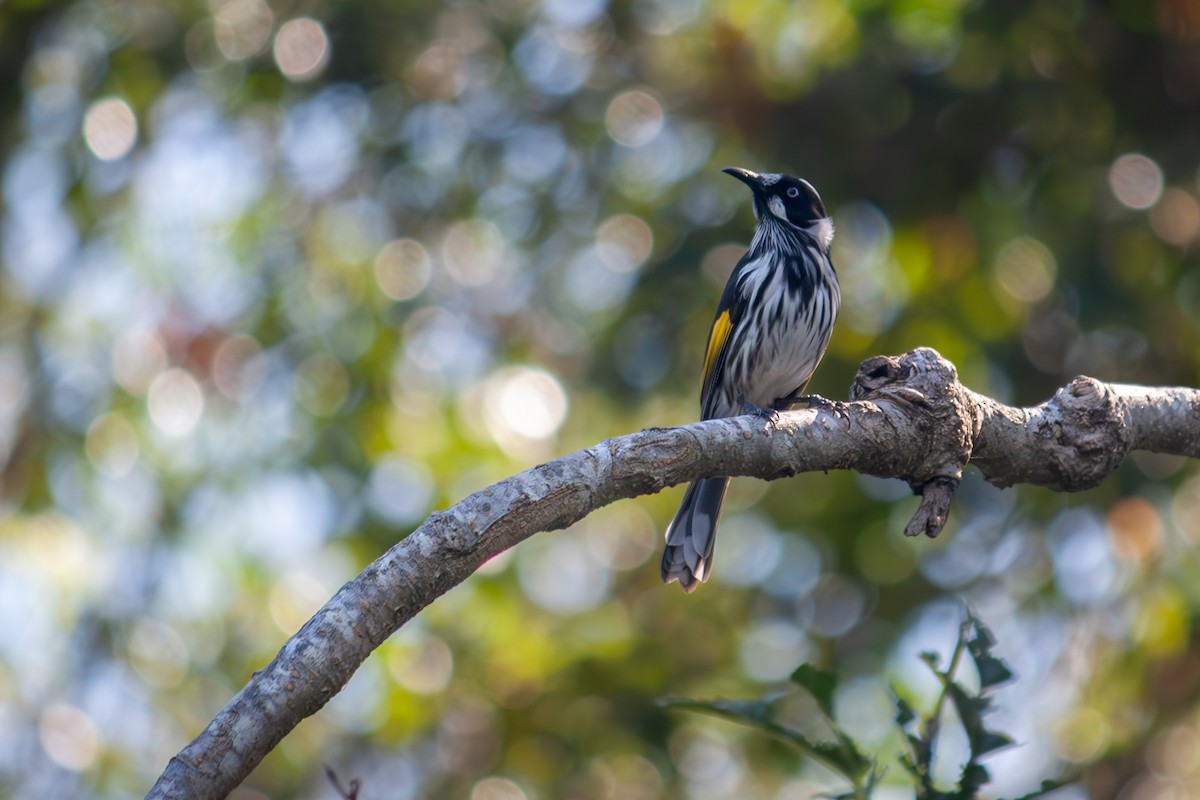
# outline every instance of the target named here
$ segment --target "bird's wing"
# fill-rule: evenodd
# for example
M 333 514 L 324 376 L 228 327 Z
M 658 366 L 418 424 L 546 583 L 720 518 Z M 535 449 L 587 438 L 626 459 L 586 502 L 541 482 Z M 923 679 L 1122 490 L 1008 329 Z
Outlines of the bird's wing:
M 711 327 L 703 365 L 701 400 L 702 417 L 706 419 L 716 416 L 714 405 L 716 389 L 721 385 L 733 332 L 737 327 L 744 309 L 744 302 L 741 297 L 739 279 L 747 259 L 745 255 L 735 268 L 728 281 L 722 294 L 714 320 Z

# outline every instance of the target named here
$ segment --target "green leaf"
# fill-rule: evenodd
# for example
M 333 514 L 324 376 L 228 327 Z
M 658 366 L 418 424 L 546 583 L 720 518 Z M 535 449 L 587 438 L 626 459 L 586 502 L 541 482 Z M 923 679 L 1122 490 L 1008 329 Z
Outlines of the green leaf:
M 980 678 L 981 690 L 986 690 L 1013 680 L 1016 675 L 1003 660 L 989 654 L 996 643 L 995 637 L 985 624 L 973 616 L 968 616 L 973 629 L 973 636 L 967 641 L 967 648 L 975 664 Z
M 974 696 L 966 696 L 966 700 L 970 705 L 975 715 L 981 717 L 994 711 L 994 705 L 991 696 L 976 695 Z
M 913 759 L 906 755 L 902 755 L 899 759 L 902 769 L 915 779 L 919 781 L 922 777 L 921 773 Z
M 957 682 L 948 681 L 945 688 L 947 694 L 955 706 L 961 722 L 970 742 L 974 753 L 977 738 L 984 732 L 983 714 L 990 710 L 988 704 L 979 702 L 986 699 L 971 695 Z
M 968 646 L 971 650 L 973 655 L 977 652 L 986 655 L 994 647 L 997 641 L 994 635 L 986 624 L 972 614 L 968 612 L 968 621 L 971 625 L 974 634 L 968 642 Z
M 833 698 L 837 683 L 837 677 L 832 673 L 818 668 L 810 664 L 804 663 L 792 673 L 790 680 L 803 688 L 811 694 L 821 710 L 831 720 L 833 716 Z
M 752 701 L 729 701 L 725 700 L 703 701 L 684 699 L 669 699 L 660 702 L 664 707 L 677 708 L 713 715 L 749 726 L 774 736 L 794 746 L 805 755 L 819 762 L 857 786 L 873 766 L 872 762 L 860 753 L 854 743 L 839 732 L 838 744 L 812 741 L 799 732 L 775 722 L 771 704 L 762 700 Z
M 1014 799 L 1015 800 L 1035 800 L 1044 796 L 1049 793 L 1079 781 L 1079 775 L 1057 780 L 1043 780 L 1039 789 Z
M 960 720 L 967 735 L 971 747 L 972 757 L 975 758 L 1013 744 L 1014 740 L 1004 734 L 986 729 L 982 716 L 992 710 L 990 698 L 968 695 L 958 683 L 951 683 L 948 688 L 948 692 L 959 714 Z
M 962 800 L 974 800 L 980 788 L 991 781 L 990 774 L 986 768 L 971 759 L 964 767 L 960 778 L 958 791 L 953 796 Z
M 894 719 L 895 724 L 902 730 L 905 730 L 910 724 L 916 720 L 916 715 L 909 703 L 897 695 L 893 688 L 893 694 L 896 704 L 896 715 Z
M 980 734 L 978 742 L 974 745 L 974 756 L 978 757 L 1012 745 L 1014 744 L 1014 740 L 1005 734 L 993 731 L 985 730 Z
M 705 712 L 750 725 L 756 725 L 765 723 L 774 724 L 772 705 L 764 700 L 754 700 L 746 701 L 721 699 L 708 701 L 701 701 L 682 698 L 673 698 L 660 701 L 663 707 Z
M 932 761 L 933 749 L 931 741 L 921 737 L 910 735 L 908 737 L 909 744 L 912 751 L 915 766 L 920 774 L 927 774 Z
M 977 656 L 972 652 L 976 667 L 980 678 L 981 690 L 987 690 L 1011 681 L 1015 678 L 1015 674 L 1003 660 L 987 655 Z

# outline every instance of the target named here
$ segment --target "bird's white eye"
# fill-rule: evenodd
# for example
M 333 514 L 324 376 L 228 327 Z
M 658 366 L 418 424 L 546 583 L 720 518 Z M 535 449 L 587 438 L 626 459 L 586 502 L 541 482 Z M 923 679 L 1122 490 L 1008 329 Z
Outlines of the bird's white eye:
M 798 188 L 794 187 L 790 187 L 787 191 L 787 195 L 791 198 L 795 198 L 799 196 L 800 192 Z

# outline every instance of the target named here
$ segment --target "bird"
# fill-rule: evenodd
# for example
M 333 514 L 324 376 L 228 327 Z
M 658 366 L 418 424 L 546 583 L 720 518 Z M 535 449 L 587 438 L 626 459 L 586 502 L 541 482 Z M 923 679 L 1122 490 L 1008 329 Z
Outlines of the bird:
M 731 166 L 722 170 L 750 187 L 757 226 L 752 242 L 733 270 L 721 295 L 704 354 L 700 400 L 702 420 L 756 413 L 774 424 L 780 412 L 802 402 L 818 407 L 830 404 L 822 398 L 802 396 L 828 346 L 840 305 L 840 286 L 829 252 L 835 228 L 817 191 L 808 181 L 782 173 L 759 173 Z M 660 571 L 665 584 L 676 580 L 685 593 L 690 593 L 711 576 L 716 529 L 730 478 L 712 477 L 691 482 L 666 533 Z

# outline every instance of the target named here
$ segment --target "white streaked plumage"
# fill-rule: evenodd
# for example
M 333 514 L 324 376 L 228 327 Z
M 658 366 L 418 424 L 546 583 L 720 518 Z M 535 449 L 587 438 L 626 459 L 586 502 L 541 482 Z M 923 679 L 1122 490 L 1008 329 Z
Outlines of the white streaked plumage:
M 804 389 L 827 349 L 840 304 L 840 289 L 828 252 L 835 230 L 815 189 L 805 181 L 781 174 L 759 174 L 731 167 L 725 171 L 752 187 L 758 227 L 749 249 L 730 277 L 717 312 L 706 351 L 700 416 L 705 419 L 739 415 L 750 405 L 769 413 L 789 407 Z M 729 478 L 716 477 L 697 480 L 689 486 L 680 508 L 667 531 L 661 567 L 664 581 L 677 581 L 687 593 L 711 575 L 715 533 Z
M 744 411 L 742 401 L 767 409 L 806 384 L 826 351 L 840 304 L 840 288 L 827 252 L 833 235 L 833 222 L 826 217 L 803 229 L 783 220 L 763 219 L 737 277 L 739 293 L 747 305 L 747 317 L 732 333 L 727 346 L 732 358 L 725 364 L 726 378 L 718 387 L 719 395 L 702 409 L 706 418 L 736 415 Z M 816 290 L 810 299 L 789 291 L 786 260 L 791 259 L 797 269 L 814 270 Z M 748 336 L 759 343 L 757 347 L 744 346 Z M 755 331 L 771 330 L 771 335 L 759 336 Z

